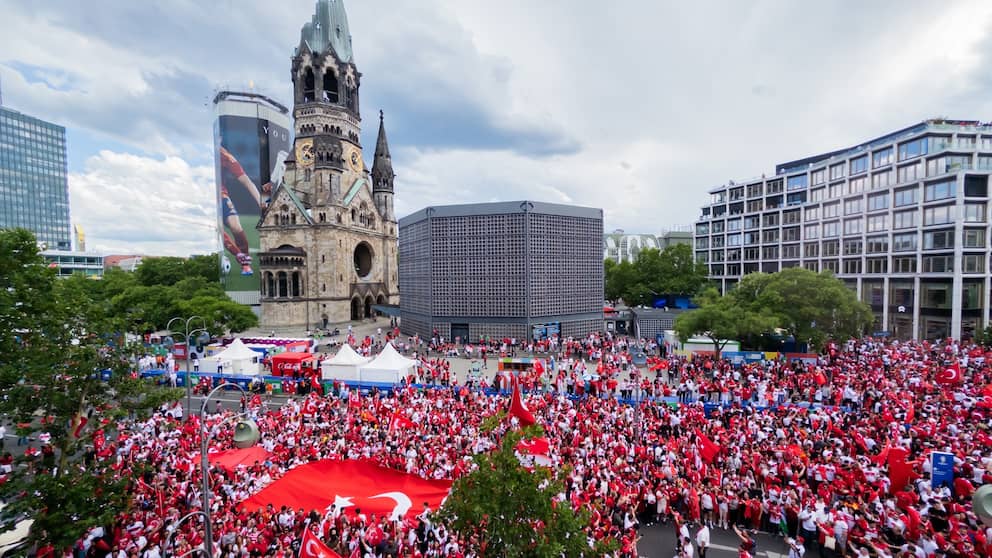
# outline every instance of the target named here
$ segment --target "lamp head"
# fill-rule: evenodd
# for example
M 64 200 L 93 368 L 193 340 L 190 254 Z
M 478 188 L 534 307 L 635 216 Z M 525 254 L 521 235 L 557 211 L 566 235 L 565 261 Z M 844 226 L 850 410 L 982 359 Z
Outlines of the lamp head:
M 257 424 L 253 421 L 249 419 L 243 419 L 236 423 L 234 429 L 234 445 L 241 450 L 252 446 L 258 442 L 260 435 Z

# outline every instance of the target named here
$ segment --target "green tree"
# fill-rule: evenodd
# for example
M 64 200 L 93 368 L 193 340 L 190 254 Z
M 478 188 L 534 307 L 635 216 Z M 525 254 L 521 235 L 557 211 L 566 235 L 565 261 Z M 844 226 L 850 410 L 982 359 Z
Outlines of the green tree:
M 481 557 L 525 557 L 542 558 L 577 557 L 583 554 L 601 556 L 617 547 L 616 541 L 604 541 L 591 553 L 584 530 L 589 523 L 589 511 L 575 509 L 567 502 L 557 502 L 554 497 L 564 490 L 561 481 L 568 471 L 555 473 L 541 466 L 530 470 L 522 466 L 515 454 L 515 447 L 525 435 L 531 437 L 542 434 L 537 426 L 520 431 L 507 432 L 496 451 L 475 455 L 476 470 L 457 480 L 439 513 L 453 530 L 466 538 L 470 551 Z
M 637 281 L 637 274 L 632 263 L 627 261 L 617 263 L 612 260 L 605 260 L 604 264 L 605 290 L 605 296 L 607 300 L 616 301 L 622 299 L 629 304 L 633 303 L 629 298 L 632 289 Z
M 694 301 L 699 307 L 681 314 L 676 319 L 674 328 L 683 344 L 696 334 L 706 336 L 713 343 L 715 355 L 718 359 L 724 347 L 729 341 L 741 339 L 749 335 L 756 335 L 776 328 L 778 317 L 765 309 L 754 310 L 741 304 L 732 296 L 721 296 L 717 289 L 711 287 L 698 296 Z
M 696 295 L 708 284 L 708 270 L 706 265 L 697 261 L 693 252 L 692 247 L 686 244 L 675 244 L 667 247 L 659 255 L 660 262 L 659 281 L 656 289 L 659 293 L 685 295 Z
M 81 467 L 83 451 L 97 427 L 112 430 L 120 416 L 133 413 L 141 414 L 181 395 L 181 391 L 151 389 L 150 383 L 130 377 L 130 354 L 120 341 L 125 324 L 98 295 L 90 280 L 80 277 L 58 280 L 39 255 L 33 235 L 23 230 L 0 231 L 0 265 L 3 269 L 0 300 L 0 340 L 0 413 L 25 427 L 31 433 L 48 432 L 55 453 L 38 462 L 26 457 L 29 467 L 17 468 L 9 481 L 0 486 L 0 494 L 10 503 L 4 513 L 26 512 L 35 520 L 29 536 L 63 547 L 70 544 L 91 526 L 109 523 L 127 504 L 126 484 L 112 479 L 113 474 L 106 466 Z M 76 430 L 82 417 L 90 417 L 86 424 Z M 110 374 L 108 381 L 102 378 L 104 371 Z
M 663 295 L 696 295 L 707 283 L 707 267 L 696 261 L 689 245 L 678 244 L 667 247 L 663 252 L 652 248 L 646 248 L 639 251 L 633 263 L 625 261 L 618 264 L 609 260 L 604 263 L 606 298 L 610 300 L 622 299 L 630 305 L 652 305 L 656 296 Z
M 174 257 L 153 257 L 143 259 L 134 272 L 139 284 L 146 286 L 171 286 L 188 276 L 184 258 Z
M 817 273 L 801 268 L 789 268 L 773 274 L 753 273 L 745 276 L 731 294 L 739 304 L 753 312 L 768 312 L 778 316 L 779 327 L 793 335 L 797 342 L 810 344 L 812 348 L 820 348 L 827 339 L 834 338 L 840 339 L 861 335 L 874 319 L 869 307 L 857 299 L 856 294 L 841 281 L 828 272 Z

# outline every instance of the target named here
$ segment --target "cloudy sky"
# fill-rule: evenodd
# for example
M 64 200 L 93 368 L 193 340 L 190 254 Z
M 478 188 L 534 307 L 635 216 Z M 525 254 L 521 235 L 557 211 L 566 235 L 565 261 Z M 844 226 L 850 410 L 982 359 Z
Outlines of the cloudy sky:
M 363 144 L 374 149 L 376 109 L 384 109 L 397 174 L 395 211 L 402 216 L 428 204 L 526 198 L 603 207 L 607 226 L 645 234 L 693 222 L 713 186 L 772 172 L 776 163 L 848 146 L 934 116 L 992 121 L 992 2 L 864 2 L 589 0 L 345 0 L 357 63 L 362 74 Z M 185 255 L 215 251 L 211 99 L 215 89 L 253 87 L 286 104 L 290 102 L 289 58 L 314 7 L 313 0 L 260 1 L 0 0 L 4 31 L 0 36 L 0 74 L 5 105 L 68 127 L 71 217 L 87 231 L 88 247 L 106 252 Z

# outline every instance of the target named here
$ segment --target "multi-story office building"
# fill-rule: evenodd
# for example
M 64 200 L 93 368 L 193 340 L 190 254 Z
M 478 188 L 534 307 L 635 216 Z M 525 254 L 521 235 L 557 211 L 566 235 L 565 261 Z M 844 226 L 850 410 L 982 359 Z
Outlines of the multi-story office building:
M 0 106 L 0 228 L 23 228 L 34 232 L 39 242 L 49 249 L 71 250 L 65 128 Z
M 692 229 L 690 224 L 663 231 L 659 236 L 647 234 L 627 234 L 621 229 L 617 229 L 610 233 L 604 234 L 603 241 L 603 259 L 609 259 L 619 263 L 625 261 L 633 262 L 641 250 L 650 248 L 662 251 L 670 246 L 678 244 L 692 244 L 693 240 Z
M 444 338 L 473 342 L 485 337 L 518 339 L 579 336 L 603 329 L 603 211 L 599 209 L 526 201 L 428 207 L 399 220 L 399 272 L 401 328 L 406 333 L 430 338 L 435 332 Z
M 711 277 L 728 289 L 745 274 L 801 266 L 814 271 L 831 271 L 857 292 L 876 314 L 874 329 L 902 338 L 934 338 L 966 336 L 988 324 L 992 278 L 989 265 L 989 178 L 992 173 L 992 124 L 969 121 L 929 120 L 866 142 L 858 146 L 778 165 L 774 175 L 725 185 L 711 190 L 711 199 L 696 225 L 694 243 L 697 259 L 709 265 Z
M 50 267 L 56 269 L 59 277 L 68 277 L 78 274 L 82 274 L 90 278 L 99 279 L 103 277 L 104 267 L 104 255 L 80 251 L 58 250 L 48 250 L 41 253 L 41 254 Z

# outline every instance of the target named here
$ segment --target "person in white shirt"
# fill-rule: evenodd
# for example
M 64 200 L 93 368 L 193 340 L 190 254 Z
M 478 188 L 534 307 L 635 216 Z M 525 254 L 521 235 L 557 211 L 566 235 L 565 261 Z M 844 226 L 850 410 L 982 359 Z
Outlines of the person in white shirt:
M 708 526 L 704 523 L 703 523 L 696 535 L 696 543 L 698 550 L 699 558 L 705 558 L 707 550 L 710 544 L 710 531 Z
M 804 546 L 804 539 L 800 537 L 796 539 L 787 538 L 787 542 L 789 546 L 789 551 L 788 558 L 803 558 L 804 554 L 806 550 Z

